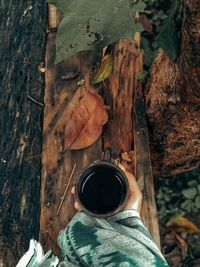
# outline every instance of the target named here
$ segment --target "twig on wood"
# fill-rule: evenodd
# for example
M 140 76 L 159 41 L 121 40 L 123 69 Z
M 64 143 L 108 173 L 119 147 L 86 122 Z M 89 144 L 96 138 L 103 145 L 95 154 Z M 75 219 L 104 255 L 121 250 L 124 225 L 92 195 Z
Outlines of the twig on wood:
M 33 146 L 35 142 L 36 138 L 37 137 L 35 137 L 31 145 L 31 155 L 33 152 Z
M 56 215 L 58 216 L 63 203 L 68 189 L 73 176 L 74 172 L 76 168 L 76 164 L 74 164 L 74 166 L 70 175 L 69 180 L 65 188 L 65 190 L 63 196 L 62 195 L 61 199 Z
M 34 98 L 29 95 L 27 95 L 27 98 L 37 105 L 38 105 L 43 108 L 44 108 L 44 104 L 38 101 Z

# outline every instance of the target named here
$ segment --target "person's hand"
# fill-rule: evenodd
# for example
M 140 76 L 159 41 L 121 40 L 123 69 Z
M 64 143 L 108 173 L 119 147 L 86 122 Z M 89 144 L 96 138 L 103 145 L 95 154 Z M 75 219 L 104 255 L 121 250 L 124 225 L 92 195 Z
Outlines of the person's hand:
M 126 166 L 119 163 L 118 166 L 125 174 L 128 180 L 129 186 L 129 196 L 125 208 L 124 206 L 124 210 L 131 209 L 137 210 L 139 213 L 140 215 L 142 204 L 142 194 L 140 189 L 138 185 L 134 175 L 124 167 Z
M 123 165 L 119 163 L 118 166 L 124 173 L 126 175 L 129 185 L 129 196 L 126 204 L 124 208 L 124 210 L 133 209 L 139 212 L 140 215 L 142 204 L 142 194 L 136 180 L 134 175 L 129 171 L 125 168 L 125 164 Z M 81 207 L 78 201 L 75 198 L 74 206 L 76 210 L 81 211 Z M 71 192 L 74 196 L 75 194 L 75 186 L 73 186 Z
M 78 201 L 76 200 L 75 195 L 75 185 L 74 185 L 71 190 L 71 192 L 74 196 L 74 207 L 77 211 L 81 211 L 81 207 Z

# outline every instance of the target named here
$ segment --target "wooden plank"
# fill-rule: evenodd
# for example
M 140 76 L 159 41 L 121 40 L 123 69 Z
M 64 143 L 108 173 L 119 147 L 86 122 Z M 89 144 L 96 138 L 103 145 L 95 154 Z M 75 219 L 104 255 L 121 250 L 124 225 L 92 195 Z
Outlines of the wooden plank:
M 141 216 L 145 225 L 149 230 L 156 244 L 160 247 L 160 240 L 159 229 L 155 199 L 154 187 L 152 171 L 150 155 L 149 144 L 148 132 L 146 118 L 146 114 L 144 96 L 142 87 L 140 83 L 136 81 L 135 103 L 134 108 L 134 141 L 135 147 L 136 169 L 136 177 L 137 179 L 143 194 L 143 198 L 142 211 Z M 136 42 L 138 49 L 138 55 L 136 63 L 136 71 L 139 72 L 143 70 L 142 57 L 142 53 L 139 47 L 140 40 L 140 36 L 136 36 Z
M 121 40 L 115 45 L 113 53 L 114 57 L 113 72 L 106 87 L 106 84 L 104 90 L 106 104 L 111 108 L 109 120 L 105 128 L 104 135 L 104 146 L 111 146 L 114 156 L 119 156 L 121 152 L 128 152 L 134 150 L 136 161 L 136 170 L 132 169 L 133 172 L 136 171 L 136 177 L 143 193 L 142 220 L 151 233 L 155 241 L 158 245 L 160 244 L 158 223 L 153 181 L 151 166 L 151 162 L 149 154 L 148 133 L 146 125 L 146 114 L 144 108 L 144 100 L 140 83 L 135 79 L 135 75 L 142 70 L 142 56 L 139 43 L 140 43 L 139 36 L 136 35 L 135 43 L 129 40 Z M 135 122 L 133 115 L 133 109 L 135 112 Z
M 110 114 L 108 123 L 105 127 L 104 136 L 104 141 L 105 145 L 109 145 L 112 147 L 112 151 L 115 156 L 119 156 L 121 152 L 133 150 L 134 146 L 133 123 L 132 119 L 134 119 L 132 115 L 134 103 L 134 91 L 135 93 L 134 82 L 135 67 L 136 51 L 133 45 L 133 41 L 129 40 L 119 40 L 114 47 L 113 56 L 113 73 L 109 79 L 107 84 L 104 84 L 104 93 L 105 97 L 106 105 L 110 106 Z
M 0 57 L 1 61 L 0 68 L 0 169 L 0 208 L 1 212 L 0 221 L 0 267 L 11 267 L 15 266 L 19 259 L 25 252 L 28 248 L 30 239 L 33 237 L 37 239 L 39 232 L 40 188 L 41 154 L 43 105 L 37 104 L 43 102 L 44 82 L 44 73 L 39 72 L 44 59 L 46 14 L 46 6 L 45 1 L 20 1 L 10 0 L 10 1 L 0 1 L 0 14 L 1 18 L 0 29 Z
M 47 40 L 46 59 L 46 79 L 45 102 L 43 140 L 42 167 L 41 202 L 40 235 L 40 239 L 45 249 L 51 248 L 56 255 L 59 255 L 59 250 L 57 244 L 57 237 L 58 233 L 71 219 L 75 215 L 74 204 L 74 200 L 70 192 L 72 185 L 76 180 L 78 176 L 86 166 L 95 160 L 100 159 L 101 151 L 101 140 L 99 139 L 95 144 L 84 150 L 72 151 L 64 151 L 64 136 L 65 124 L 73 109 L 74 104 L 79 97 L 84 94 L 87 89 L 91 87 L 89 84 L 90 75 L 92 74 L 92 68 L 98 59 L 98 54 L 91 52 L 82 53 L 82 55 L 74 56 L 56 65 L 53 64 L 55 56 L 55 42 L 56 28 L 51 28 L 56 26 L 56 20 L 58 23 L 59 12 L 51 6 L 50 27 Z M 73 167 L 76 162 L 76 168 L 75 173 L 58 216 L 57 213 L 61 198 Z M 84 79 L 85 84 L 78 90 L 77 82 Z M 72 73 L 73 78 L 69 79 L 62 78 Z
M 58 232 L 66 225 L 75 214 L 74 206 L 74 201 L 70 192 L 72 186 L 72 182 L 58 217 L 56 214 L 59 206 L 61 196 L 63 195 L 65 186 L 67 183 L 75 162 L 77 166 L 73 180 L 74 182 L 84 167 L 96 159 L 100 159 L 101 149 L 101 139 L 87 149 L 76 151 L 64 151 L 64 134 L 65 124 L 71 113 L 75 100 L 79 98 L 90 86 L 90 76 L 92 76 L 94 67 L 100 59 L 100 55 L 93 52 L 87 52 L 77 56 L 72 57 L 55 66 L 53 63 L 55 56 L 55 35 L 56 29 L 51 28 L 48 34 L 46 57 L 46 80 L 45 103 L 42 165 L 41 206 L 40 235 L 42 243 L 45 249 L 51 248 L 55 254 L 59 255 L 59 252 L 56 241 Z M 125 151 L 131 151 L 134 147 L 133 115 L 134 101 L 134 95 L 137 84 L 134 79 L 137 68 L 137 51 L 133 46 L 132 41 L 119 41 L 116 45 L 114 51 L 114 68 L 113 73 L 108 83 L 103 83 L 103 90 L 96 89 L 98 92 L 103 94 L 107 105 L 111 106 L 109 121 L 104 130 L 103 138 L 104 144 L 107 143 L 112 146 L 113 151 L 116 156 Z M 56 25 L 55 21 L 59 16 L 58 11 L 54 8 L 54 14 L 51 8 L 51 16 L 52 20 L 51 25 Z M 82 78 L 85 82 L 81 90 L 77 90 L 77 84 Z M 74 73 L 73 79 L 63 80 L 62 77 L 70 73 Z M 144 187 L 144 191 L 148 188 Z

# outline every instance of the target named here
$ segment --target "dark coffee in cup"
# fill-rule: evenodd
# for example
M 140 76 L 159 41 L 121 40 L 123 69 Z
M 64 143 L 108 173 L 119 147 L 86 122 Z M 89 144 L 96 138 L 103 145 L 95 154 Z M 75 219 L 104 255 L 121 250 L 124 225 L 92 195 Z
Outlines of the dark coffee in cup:
M 120 210 L 126 202 L 128 194 L 128 184 L 127 179 L 124 173 L 117 167 L 110 163 L 104 161 L 100 161 L 102 162 L 92 164 L 83 172 L 79 178 L 76 189 L 76 194 L 79 201 L 83 209 L 90 214 L 102 217 L 106 216 L 110 216 L 114 214 Z

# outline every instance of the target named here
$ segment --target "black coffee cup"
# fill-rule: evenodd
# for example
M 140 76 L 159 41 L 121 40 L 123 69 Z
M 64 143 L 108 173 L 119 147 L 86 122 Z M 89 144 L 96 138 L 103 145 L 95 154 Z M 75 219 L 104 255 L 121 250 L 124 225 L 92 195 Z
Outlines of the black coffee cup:
M 123 209 L 127 201 L 129 192 L 128 187 L 128 181 L 123 171 L 119 168 L 111 163 L 110 164 L 111 156 L 111 149 L 106 149 L 104 155 L 104 159 L 105 160 L 93 163 L 86 168 L 82 173 L 78 179 L 75 192 L 76 192 L 76 197 L 82 209 L 87 213 L 94 216 L 103 218 L 111 216 L 115 214 Z

